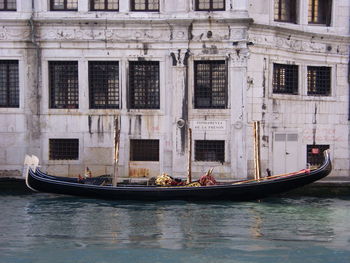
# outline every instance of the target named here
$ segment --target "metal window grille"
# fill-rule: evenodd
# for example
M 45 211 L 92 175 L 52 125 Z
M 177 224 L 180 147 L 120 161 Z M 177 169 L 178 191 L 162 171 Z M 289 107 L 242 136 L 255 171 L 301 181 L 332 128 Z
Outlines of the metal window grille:
M 331 21 L 332 0 L 309 0 L 308 15 L 308 20 L 309 24 L 324 24 L 328 26 L 330 25 Z
M 130 107 L 133 109 L 159 109 L 160 105 L 160 95 L 159 72 L 159 62 L 153 61 L 133 61 L 129 63 L 129 91 Z
M 195 61 L 194 68 L 195 66 L 195 88 L 194 92 L 195 100 L 195 108 L 226 108 L 227 102 L 227 71 L 225 61 Z
M 12 60 L 4 60 L 0 62 L 0 107 L 19 107 L 19 78 L 18 61 Z
M 159 161 L 159 140 L 147 140 L 133 139 L 131 140 L 130 141 L 130 160 L 133 161 Z
M 59 109 L 68 108 L 78 108 L 78 97 L 79 93 L 78 80 L 78 62 L 74 61 L 50 61 L 49 64 L 49 73 L 50 95 L 50 108 L 55 108 Z
M 307 145 L 307 163 L 311 165 L 312 166 L 321 166 L 324 160 L 324 155 L 323 153 L 324 151 L 329 149 L 329 145 Z
M 225 0 L 196 0 L 195 5 L 195 9 L 198 11 L 221 11 L 225 10 Z
M 298 66 L 296 65 L 276 64 L 276 62 L 273 66 L 273 93 L 288 94 L 298 94 Z
M 222 162 L 222 164 L 225 160 L 225 141 L 219 140 L 196 140 L 195 143 L 195 161 L 215 161 Z
M 95 109 L 113 109 L 119 108 L 119 63 L 114 61 L 89 61 L 89 92 L 90 108 Z
M 16 11 L 16 1 L 18 0 L 0 0 L 0 11 Z
M 119 9 L 119 0 L 90 0 L 90 7 L 92 11 L 118 11 Z
M 131 0 L 131 10 L 134 11 L 159 11 L 159 0 Z
M 297 5 L 296 4 L 296 0 L 275 0 L 274 5 L 274 20 L 276 21 L 285 22 L 296 23 L 296 9 Z
M 49 159 L 52 160 L 78 160 L 79 158 L 79 139 L 49 139 Z
M 78 9 L 78 0 L 50 0 L 50 9 L 53 11 L 77 11 Z
M 329 67 L 320 67 L 308 66 L 307 69 L 307 75 L 308 91 L 308 95 L 315 96 L 330 96 L 331 94 L 331 68 Z

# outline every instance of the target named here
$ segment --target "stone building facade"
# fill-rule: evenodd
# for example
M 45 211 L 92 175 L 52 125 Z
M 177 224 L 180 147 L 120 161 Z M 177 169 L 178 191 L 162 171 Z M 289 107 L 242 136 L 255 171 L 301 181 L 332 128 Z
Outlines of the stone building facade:
M 321 150 L 330 147 L 334 164 L 333 176 L 349 176 L 349 86 L 348 79 L 350 2 L 342 0 L 325 1 L 271 0 L 267 1 L 251 0 L 108 0 L 0 0 L 0 169 L 3 174 L 20 174 L 25 153 L 38 155 L 44 168 L 51 174 L 78 176 L 88 166 L 94 175 L 114 173 L 116 134 L 120 130 L 118 172 L 121 177 L 150 177 L 165 172 L 175 176 L 186 176 L 189 142 L 188 128 L 192 128 L 192 170 L 195 178 L 213 166 L 216 176 L 224 178 L 245 178 L 253 173 L 253 121 L 261 121 L 261 155 L 263 172 L 267 167 L 274 173 L 294 171 L 318 162 Z

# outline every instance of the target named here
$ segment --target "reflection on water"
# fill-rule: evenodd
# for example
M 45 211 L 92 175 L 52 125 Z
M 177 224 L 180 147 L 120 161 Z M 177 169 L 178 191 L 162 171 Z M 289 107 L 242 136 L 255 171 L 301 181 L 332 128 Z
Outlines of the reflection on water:
M 146 203 L 140 202 L 116 202 L 43 194 L 31 195 L 0 195 L 0 262 L 135 262 L 282 262 L 350 262 L 350 200 L 341 199 L 299 198 L 268 199 L 261 202 L 234 202 L 196 203 L 175 201 Z

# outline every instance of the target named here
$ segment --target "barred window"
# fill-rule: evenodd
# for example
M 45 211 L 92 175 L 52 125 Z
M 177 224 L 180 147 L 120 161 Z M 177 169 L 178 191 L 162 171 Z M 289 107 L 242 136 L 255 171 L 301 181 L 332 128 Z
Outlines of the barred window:
M 78 0 L 50 0 L 50 10 L 55 11 L 77 11 L 78 9 Z
M 0 63 L 0 107 L 9 107 L 14 108 L 19 107 L 19 76 L 18 61 L 14 60 L 2 60 Z
M 159 109 L 160 105 L 160 95 L 159 72 L 159 62 L 155 61 L 130 61 L 129 64 L 129 89 L 130 107 L 133 109 Z
M 90 9 L 93 11 L 118 11 L 119 9 L 119 0 L 90 0 Z
M 77 139 L 49 139 L 49 159 L 52 160 L 78 160 L 79 158 L 79 140 Z
M 195 143 L 195 161 L 213 161 L 222 162 L 222 164 L 225 160 L 225 141 L 221 140 L 196 140 Z
M 50 104 L 50 108 L 64 109 L 68 108 L 69 109 L 78 108 L 79 105 L 78 100 L 79 91 L 78 82 L 78 61 L 50 61 L 49 64 L 49 74 Z
M 119 63 L 114 61 L 89 61 L 89 92 L 90 108 L 95 109 L 115 109 L 119 108 Z
M 308 95 L 315 96 L 330 96 L 331 94 L 331 67 L 320 67 L 308 66 L 307 69 L 307 77 Z
M 216 108 L 221 109 L 226 108 L 227 104 L 227 72 L 225 61 L 195 61 L 194 66 L 195 79 L 194 88 L 195 104 L 195 108 Z
M 196 0 L 195 5 L 195 10 L 200 11 L 221 11 L 225 10 L 225 0 Z
M 16 1 L 18 0 L 0 0 L 0 11 L 16 11 Z
M 286 94 L 298 94 L 298 67 L 297 65 L 293 65 L 279 64 L 274 63 L 273 68 L 273 93 Z
M 274 0 L 274 20 L 276 21 L 285 22 L 296 23 L 297 4 L 296 3 L 297 0 Z
M 130 140 L 130 161 L 159 161 L 159 140 L 147 140 L 134 139 Z
M 159 0 L 131 0 L 131 10 L 134 11 L 159 11 Z
M 307 163 L 311 165 L 312 166 L 319 166 L 323 164 L 324 160 L 324 155 L 323 153 L 324 151 L 329 149 L 329 145 L 307 145 Z

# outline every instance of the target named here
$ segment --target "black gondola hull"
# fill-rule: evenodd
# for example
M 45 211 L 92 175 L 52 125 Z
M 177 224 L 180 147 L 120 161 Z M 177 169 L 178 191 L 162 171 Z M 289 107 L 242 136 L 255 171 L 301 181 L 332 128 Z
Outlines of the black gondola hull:
M 311 171 L 307 171 L 286 176 L 276 177 L 251 182 L 227 184 L 223 184 L 211 186 L 193 187 L 182 187 L 178 186 L 172 187 L 142 186 L 103 186 L 88 184 L 81 184 L 76 179 L 55 177 L 46 175 L 39 171 L 35 172 L 30 168 L 26 180 L 28 187 L 36 191 L 60 194 L 80 196 L 96 198 L 119 200 L 153 200 L 157 201 L 162 200 L 228 200 L 241 201 L 261 199 L 273 195 L 283 193 L 302 186 L 306 185 L 323 178 L 329 174 L 331 170 L 331 163 L 330 158 L 327 154 L 324 164 L 318 169 Z

